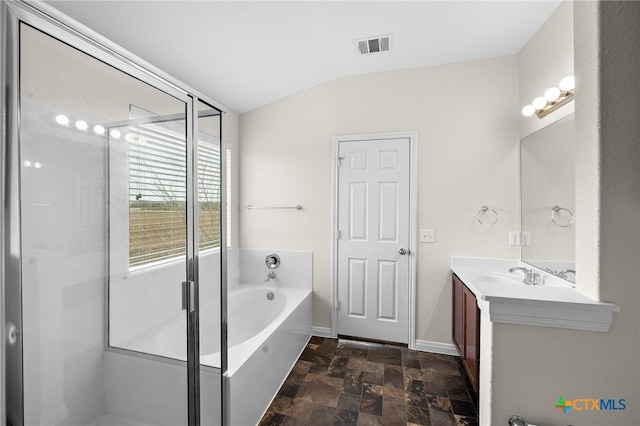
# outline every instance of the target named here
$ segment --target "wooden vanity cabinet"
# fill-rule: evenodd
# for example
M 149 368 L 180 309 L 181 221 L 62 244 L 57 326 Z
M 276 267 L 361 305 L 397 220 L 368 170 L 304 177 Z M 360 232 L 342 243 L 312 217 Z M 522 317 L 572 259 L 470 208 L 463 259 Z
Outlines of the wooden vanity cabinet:
M 474 390 L 478 392 L 479 365 L 480 351 L 480 313 L 475 296 L 454 273 L 452 275 L 452 290 L 453 304 L 452 327 L 452 340 L 461 358 L 464 367 Z

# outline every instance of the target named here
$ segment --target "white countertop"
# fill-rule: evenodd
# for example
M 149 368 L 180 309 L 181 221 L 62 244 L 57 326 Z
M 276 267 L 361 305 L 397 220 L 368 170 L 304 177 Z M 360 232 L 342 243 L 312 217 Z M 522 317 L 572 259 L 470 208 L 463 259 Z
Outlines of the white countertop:
M 619 312 L 619 307 L 615 304 L 593 300 L 576 290 L 571 283 L 540 270 L 535 270 L 541 275 L 543 284 L 534 286 L 523 284 L 523 273 L 518 271 L 510 273 L 509 268 L 516 266 L 532 267 L 513 259 L 493 259 L 452 257 L 451 269 L 475 295 L 480 309 L 492 322 L 498 322 L 608 332 L 613 319 L 613 312 Z

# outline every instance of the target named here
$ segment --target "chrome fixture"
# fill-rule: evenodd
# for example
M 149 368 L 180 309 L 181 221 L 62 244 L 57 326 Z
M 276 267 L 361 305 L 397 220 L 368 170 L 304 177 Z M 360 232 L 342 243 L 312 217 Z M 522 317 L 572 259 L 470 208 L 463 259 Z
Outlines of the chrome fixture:
M 561 207 L 555 204 L 552 208 L 551 217 L 551 221 L 556 225 L 560 227 L 569 227 L 574 223 L 575 219 L 574 215 L 572 211 L 566 208 Z M 565 221 L 559 220 L 561 212 L 565 212 L 568 218 L 569 219 Z
M 571 269 L 565 269 L 556 273 L 557 276 L 564 279 L 567 279 L 567 274 L 571 273 L 572 274 L 575 276 L 575 270 Z
M 245 206 L 245 209 L 249 210 L 256 209 L 290 209 L 301 210 L 302 206 L 298 205 L 294 206 L 254 206 L 250 204 Z
M 485 205 L 481 207 L 481 209 L 477 212 L 476 217 L 477 221 L 482 225 L 487 226 L 495 225 L 498 220 L 498 214 L 496 210 Z
M 264 282 L 268 282 L 272 279 L 276 279 L 276 274 L 274 270 L 279 267 L 280 263 L 280 258 L 277 254 L 273 253 L 265 256 L 265 263 L 268 269 L 270 270 L 268 274 L 264 279 Z
M 531 269 L 523 267 L 513 267 L 509 269 L 509 273 L 513 273 L 517 271 L 520 271 L 524 273 L 523 283 L 527 285 L 540 285 L 539 278 L 540 280 L 540 275 Z
M 515 415 L 509 419 L 509 426 L 526 426 L 527 424 L 522 417 Z
M 18 339 L 19 335 L 19 330 L 13 323 L 9 322 L 7 324 L 7 342 L 11 345 L 15 345 Z
M 268 269 L 275 269 L 279 267 L 280 263 L 280 257 L 275 253 L 274 253 L 267 255 L 265 258 L 265 263 Z
M 530 105 L 526 105 L 522 110 L 522 114 L 527 117 L 533 116 L 534 114 L 541 118 L 549 114 L 574 99 L 575 85 L 575 78 L 573 75 L 569 75 L 561 80 L 558 87 L 549 88 L 542 96 L 535 98 Z

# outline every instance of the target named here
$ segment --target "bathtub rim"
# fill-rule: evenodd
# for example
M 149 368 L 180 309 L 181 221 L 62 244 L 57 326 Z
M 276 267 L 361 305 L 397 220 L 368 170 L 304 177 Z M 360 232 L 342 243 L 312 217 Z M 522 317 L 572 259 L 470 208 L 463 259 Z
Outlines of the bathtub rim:
M 228 362 L 227 369 L 224 374 L 230 377 L 249 361 L 260 348 L 291 315 L 296 309 L 300 307 L 307 298 L 312 298 L 312 291 L 309 289 L 304 289 L 289 287 L 271 286 L 267 287 L 259 284 L 240 284 L 233 287 L 232 291 L 242 287 L 241 289 L 248 292 L 252 290 L 267 291 L 271 288 L 275 288 L 280 291 L 284 290 L 287 301 L 283 310 L 265 327 L 257 334 L 239 344 L 228 348 Z M 241 362 L 234 361 L 232 353 L 240 347 L 244 348 L 247 346 L 254 349 L 242 358 Z M 215 365 L 207 363 L 203 363 L 202 358 L 213 357 L 221 352 L 201 357 L 201 365 L 209 366 L 216 369 Z M 311 329 L 308 333 L 311 334 Z
M 254 354 L 271 336 L 286 319 L 304 302 L 307 297 L 312 297 L 312 290 L 272 285 L 250 284 L 236 284 L 229 289 L 228 294 L 253 291 L 269 291 L 274 289 L 284 292 L 287 299 L 284 309 L 264 328 L 257 334 L 239 344 L 228 348 L 228 362 L 227 369 L 223 374 L 230 377 L 252 358 Z M 105 352 L 112 352 L 172 365 L 186 366 L 186 359 L 180 359 L 144 351 L 140 349 L 105 344 Z M 206 362 L 206 358 L 210 359 L 220 355 L 222 351 L 200 356 L 200 367 L 210 372 L 221 373 L 221 366 L 210 362 Z M 231 353 L 233 349 L 240 346 L 255 346 L 254 350 L 249 352 L 248 356 L 244 356 L 239 363 L 232 361 Z M 177 315 L 170 320 L 144 333 L 156 333 L 179 316 Z M 138 335 L 126 341 L 128 342 L 142 336 Z M 203 304 L 212 303 L 216 298 L 207 301 Z M 289 297 L 288 292 L 293 293 L 293 298 Z M 263 337 L 260 341 L 257 337 Z

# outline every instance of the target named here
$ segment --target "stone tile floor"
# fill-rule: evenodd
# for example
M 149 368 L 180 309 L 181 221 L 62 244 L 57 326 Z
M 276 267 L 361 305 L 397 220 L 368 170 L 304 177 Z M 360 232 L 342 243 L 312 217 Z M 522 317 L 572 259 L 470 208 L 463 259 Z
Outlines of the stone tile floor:
M 356 425 L 478 425 L 477 397 L 472 389 L 458 357 L 414 351 L 402 346 L 349 340 L 312 337 L 266 413 L 260 422 L 260 426 L 281 425 Z

